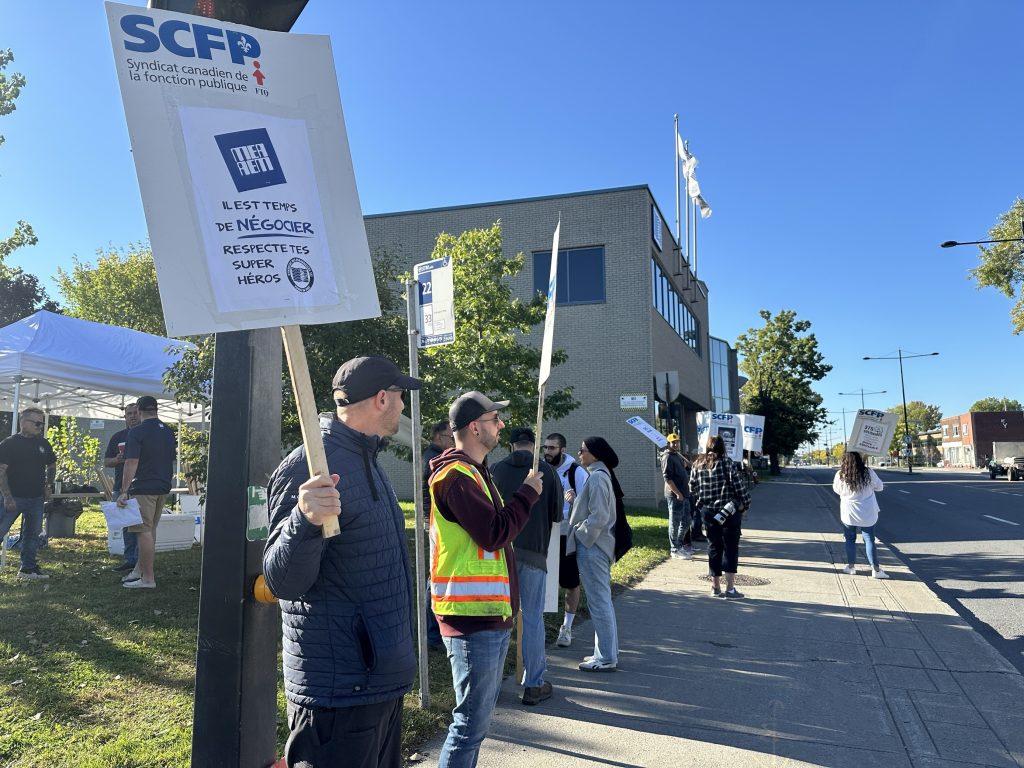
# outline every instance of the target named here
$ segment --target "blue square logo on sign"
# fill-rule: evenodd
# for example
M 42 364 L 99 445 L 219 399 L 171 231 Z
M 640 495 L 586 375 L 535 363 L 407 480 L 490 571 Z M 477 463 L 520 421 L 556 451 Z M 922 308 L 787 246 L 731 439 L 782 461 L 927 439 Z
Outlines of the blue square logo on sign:
M 259 128 L 214 136 L 238 192 L 243 192 L 286 183 L 285 177 L 267 130 L 263 128 Z

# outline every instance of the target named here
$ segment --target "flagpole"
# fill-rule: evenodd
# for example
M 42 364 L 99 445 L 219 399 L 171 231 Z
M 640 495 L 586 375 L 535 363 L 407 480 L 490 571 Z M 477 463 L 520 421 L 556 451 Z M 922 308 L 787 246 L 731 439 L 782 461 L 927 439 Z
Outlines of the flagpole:
M 678 129 L 678 112 L 674 116 L 674 126 L 673 149 L 675 160 L 676 205 L 675 232 L 676 243 L 682 253 L 681 243 L 680 239 L 681 215 L 680 182 L 680 159 L 678 149 L 679 136 Z
M 694 201 L 693 222 L 693 245 L 692 260 L 694 276 L 696 280 L 697 274 L 698 239 L 698 222 L 699 214 L 696 201 Z
M 686 244 L 685 248 L 687 265 L 687 270 L 691 269 L 690 231 L 690 218 L 691 200 L 689 194 L 689 187 L 687 184 L 686 193 L 685 225 L 686 227 Z M 684 148 L 688 149 L 688 142 L 684 142 Z

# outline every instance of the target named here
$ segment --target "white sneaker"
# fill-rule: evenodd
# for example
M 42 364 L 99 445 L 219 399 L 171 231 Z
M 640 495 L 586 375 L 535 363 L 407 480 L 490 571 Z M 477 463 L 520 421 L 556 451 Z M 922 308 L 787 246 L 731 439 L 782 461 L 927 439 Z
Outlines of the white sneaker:
M 685 549 L 680 550 L 681 554 L 681 558 L 688 561 L 693 559 L 694 555 L 692 551 Z
M 571 628 L 565 625 L 562 625 L 559 630 L 557 641 L 556 640 L 556 645 L 560 647 L 567 647 L 571 646 L 572 636 Z
M 842 569 L 845 574 L 852 575 L 856 575 L 856 569 L 854 565 L 847 565 Z
M 149 582 L 145 581 L 140 578 L 135 580 L 123 583 L 123 587 L 127 589 L 152 589 L 156 588 L 156 582 Z
M 879 569 L 872 572 L 872 577 L 876 579 L 890 579 L 890 577 L 883 569 Z

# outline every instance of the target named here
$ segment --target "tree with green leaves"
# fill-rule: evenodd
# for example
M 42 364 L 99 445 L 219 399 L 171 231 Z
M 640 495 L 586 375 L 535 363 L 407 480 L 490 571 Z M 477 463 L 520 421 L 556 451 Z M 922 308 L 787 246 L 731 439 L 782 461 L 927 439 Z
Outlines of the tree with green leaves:
M 1024 410 L 1018 400 L 1005 397 L 986 397 L 977 401 L 969 407 L 969 412 L 989 412 L 1020 411 Z
M 79 429 L 77 419 L 70 417 L 63 417 L 49 427 L 46 436 L 52 447 L 57 458 L 55 477 L 57 481 L 82 484 L 91 482 L 93 473 L 99 469 L 100 443 L 99 439 Z
M 979 265 L 969 272 L 979 288 L 989 286 L 995 288 L 1011 299 L 1018 298 L 1010 312 L 1013 334 L 1020 334 L 1024 329 L 1024 257 L 1024 200 L 1017 198 L 1008 210 L 1001 214 L 997 222 L 989 231 L 989 239 L 1005 241 L 979 246 Z
M 131 243 L 126 247 L 112 247 L 106 250 L 98 250 L 96 263 L 83 262 L 74 256 L 71 272 L 58 267 L 57 284 L 65 305 L 64 313 L 78 318 L 132 329 L 160 336 L 167 335 L 157 281 L 156 271 L 151 249 L 145 243 Z
M 772 474 L 779 474 L 779 455 L 790 456 L 801 444 L 814 441 L 818 438 L 817 426 L 825 421 L 826 412 L 822 405 L 822 397 L 811 389 L 811 383 L 823 378 L 831 369 L 820 352 L 809 321 L 797 319 L 794 310 L 783 310 L 774 315 L 766 309 L 759 312 L 765 326 L 749 329 L 737 339 L 736 348 L 742 360 L 740 369 L 748 379 L 741 392 L 743 413 L 763 415 L 765 419 L 763 452 L 769 456 Z
M 514 297 L 506 280 L 521 271 L 525 263 L 524 253 L 506 257 L 502 250 L 502 231 L 500 220 L 488 228 L 470 230 L 456 236 L 445 233 L 439 235 L 430 259 L 451 256 L 454 276 L 456 332 L 453 344 L 431 348 L 421 353 L 420 373 L 424 381 L 421 397 L 422 422 L 427 424 L 446 418 L 451 400 L 461 392 L 475 390 L 511 402 L 502 415 L 511 424 L 535 424 L 538 403 L 537 383 L 542 352 L 522 339 L 536 326 L 545 320 L 546 297 L 538 294 L 526 302 Z M 563 417 L 579 406 L 573 395 L 571 385 L 545 393 L 544 417 L 555 420 Z M 555 350 L 552 355 L 552 367 L 568 359 L 564 350 Z
M 0 326 L 7 325 L 31 314 L 40 309 L 56 310 L 57 306 L 48 298 L 37 277 L 5 263 L 7 257 L 17 249 L 37 244 L 38 240 L 31 226 L 23 220 L 18 220 L 11 235 L 0 239 Z M 10 115 L 16 108 L 16 101 L 27 81 L 21 73 L 13 73 L 8 77 L 3 71 L 14 59 L 12 50 L 0 50 L 0 116 Z M 4 137 L 0 134 L 0 145 L 4 144 Z
M 932 431 L 938 427 L 942 417 L 942 411 L 938 406 L 927 404 L 919 400 L 907 402 L 906 406 L 911 438 L 916 442 L 917 436 Z M 895 452 L 902 456 L 904 451 L 906 430 L 903 407 L 902 403 L 886 408 L 887 412 L 897 414 L 899 419 L 890 447 L 890 453 Z

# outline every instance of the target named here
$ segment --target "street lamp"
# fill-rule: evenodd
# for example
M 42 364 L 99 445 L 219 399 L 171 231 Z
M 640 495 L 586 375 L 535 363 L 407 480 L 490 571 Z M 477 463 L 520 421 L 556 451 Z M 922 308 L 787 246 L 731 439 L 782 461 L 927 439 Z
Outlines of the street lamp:
M 912 473 L 912 453 L 908 414 L 907 410 L 904 379 L 903 368 L 903 360 L 917 357 L 934 356 L 939 355 L 939 352 L 926 353 L 920 354 L 904 355 L 899 348 L 897 357 L 889 356 L 864 356 L 863 360 L 874 360 L 895 359 L 899 359 L 905 432 L 905 444 L 907 449 L 908 459 L 908 473 Z
M 948 248 L 964 245 L 981 244 L 989 244 L 1007 242 L 1024 242 L 1024 219 L 1021 219 L 1021 227 L 1022 237 L 1016 238 L 998 239 L 978 241 L 962 241 L 949 240 L 941 243 L 939 247 Z
M 850 396 L 855 396 L 860 395 L 862 402 L 862 409 L 866 408 L 865 407 L 864 398 L 865 395 L 883 394 L 888 392 L 886 390 L 867 392 L 862 388 L 856 392 L 850 393 L 844 393 L 840 392 L 839 395 Z

